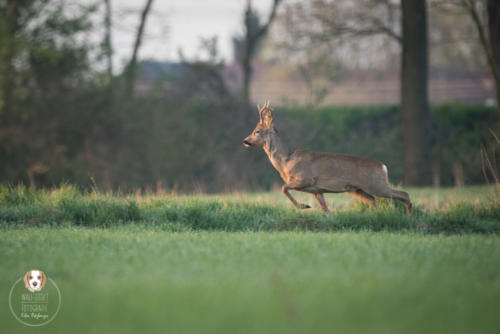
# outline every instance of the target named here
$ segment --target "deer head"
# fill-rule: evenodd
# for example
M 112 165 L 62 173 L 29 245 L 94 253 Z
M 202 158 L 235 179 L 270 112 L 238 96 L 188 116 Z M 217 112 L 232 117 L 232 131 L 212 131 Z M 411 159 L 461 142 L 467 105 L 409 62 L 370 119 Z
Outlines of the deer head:
M 249 136 L 246 137 L 243 141 L 243 145 L 247 147 L 255 146 L 262 147 L 265 143 L 269 141 L 270 137 L 276 134 L 277 132 L 273 125 L 273 116 L 269 101 L 267 100 L 262 108 L 258 104 L 259 121 L 256 127 Z

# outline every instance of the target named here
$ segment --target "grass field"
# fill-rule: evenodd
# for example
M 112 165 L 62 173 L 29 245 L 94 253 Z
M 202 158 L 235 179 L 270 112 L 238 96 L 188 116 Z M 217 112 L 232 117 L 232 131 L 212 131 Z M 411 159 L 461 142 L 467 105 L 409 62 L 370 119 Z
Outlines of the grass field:
M 10 227 L 33 226 L 70 226 L 109 227 L 132 224 L 165 231 L 194 231 L 198 230 L 241 231 L 377 231 L 439 233 L 455 234 L 460 233 L 500 233 L 500 193 L 497 187 L 472 187 L 457 189 L 409 189 L 414 205 L 414 214 L 410 217 L 399 202 L 378 198 L 378 208 L 370 208 L 344 194 L 327 194 L 327 203 L 334 211 L 330 214 L 325 214 L 318 208 L 311 195 L 294 192 L 297 199 L 314 207 L 309 210 L 296 210 L 284 195 L 278 192 L 245 194 L 239 193 L 220 195 L 197 195 L 147 194 L 121 195 L 92 192 L 83 194 L 70 185 L 49 191 L 22 188 L 0 188 L 0 226 Z
M 4 301 L 0 303 L 1 333 L 150 333 L 361 333 L 497 333 L 500 326 L 500 245 L 498 207 L 495 188 L 486 187 L 440 190 L 409 190 L 417 205 L 417 214 L 408 218 L 402 208 L 385 201 L 376 210 L 352 203 L 348 197 L 328 196 L 329 205 L 335 204 L 335 211 L 328 216 L 318 211 L 298 212 L 278 193 L 183 196 L 119 196 L 108 194 L 81 194 L 69 187 L 49 192 L 4 188 L 0 193 L 0 284 Z M 62 308 L 53 323 L 34 329 L 20 324 L 10 314 L 7 301 L 11 285 L 28 270 L 33 268 L 42 268 L 58 285 L 62 294 Z

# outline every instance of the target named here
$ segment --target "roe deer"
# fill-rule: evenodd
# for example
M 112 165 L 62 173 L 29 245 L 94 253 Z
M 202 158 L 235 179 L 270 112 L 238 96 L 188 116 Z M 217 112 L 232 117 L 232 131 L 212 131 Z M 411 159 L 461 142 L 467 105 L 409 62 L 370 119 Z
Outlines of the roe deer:
M 332 153 L 315 152 L 304 150 L 289 151 L 281 140 L 273 124 L 273 115 L 268 100 L 262 108 L 258 106 L 260 120 L 253 132 L 243 140 L 244 146 L 249 147 L 254 146 L 263 148 L 274 168 L 278 171 L 285 183 L 282 187 L 282 191 L 297 208 L 305 209 L 311 206 L 299 203 L 290 195 L 289 190 L 294 190 L 311 193 L 316 199 L 323 210 L 327 212 L 329 211 L 324 199 L 323 193 L 337 193 L 348 192 L 358 199 L 374 206 L 376 196 L 397 199 L 404 203 L 408 214 L 412 214 L 412 205 L 408 193 L 394 189 L 389 186 L 387 168 L 383 163 L 372 159 L 361 157 Z

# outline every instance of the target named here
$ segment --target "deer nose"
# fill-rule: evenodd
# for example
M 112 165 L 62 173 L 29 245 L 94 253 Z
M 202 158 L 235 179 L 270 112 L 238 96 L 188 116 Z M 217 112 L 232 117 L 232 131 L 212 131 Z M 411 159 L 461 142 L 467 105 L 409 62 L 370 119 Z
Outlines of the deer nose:
M 245 139 L 244 141 L 243 139 L 243 145 L 247 147 L 253 146 L 252 145 L 249 141 Z

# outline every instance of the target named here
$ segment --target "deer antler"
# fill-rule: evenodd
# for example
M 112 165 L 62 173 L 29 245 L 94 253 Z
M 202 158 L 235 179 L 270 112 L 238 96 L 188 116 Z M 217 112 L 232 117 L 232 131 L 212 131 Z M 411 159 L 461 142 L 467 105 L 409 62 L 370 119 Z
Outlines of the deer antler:
M 272 108 L 270 106 L 270 101 L 268 100 L 267 99 L 262 107 L 258 104 L 257 105 L 258 110 L 259 114 L 259 117 L 262 121 L 262 113 L 266 110 L 272 110 Z
M 259 105 L 258 103 L 257 105 L 258 110 L 259 114 L 259 118 L 261 122 L 262 120 L 262 112 L 264 108 Z
M 266 109 L 271 109 L 270 105 L 270 101 L 268 100 L 267 99 L 262 107 L 261 108 L 260 104 L 257 104 L 257 107 L 259 111 Z
M 270 100 L 266 100 L 264 107 L 266 109 L 268 109 L 272 110 Z

